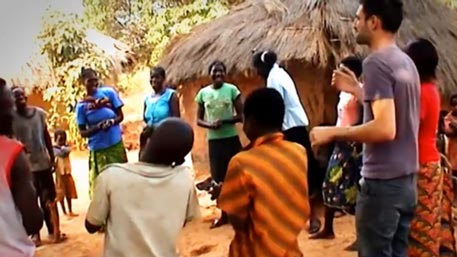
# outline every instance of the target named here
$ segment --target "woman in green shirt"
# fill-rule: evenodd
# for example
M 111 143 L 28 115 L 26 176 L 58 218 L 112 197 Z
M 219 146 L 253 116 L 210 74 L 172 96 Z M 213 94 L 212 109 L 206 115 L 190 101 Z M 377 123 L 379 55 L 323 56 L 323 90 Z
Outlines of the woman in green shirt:
M 242 104 L 240 91 L 235 85 L 224 82 L 226 71 L 226 66 L 221 61 L 214 61 L 209 67 L 209 73 L 214 83 L 200 89 L 195 99 L 198 105 L 197 120 L 199 126 L 208 129 L 207 136 L 208 140 L 209 152 L 210 169 L 212 184 L 219 184 L 223 182 L 225 177 L 228 165 L 231 158 L 241 150 L 241 145 L 235 124 L 242 121 Z M 226 215 L 222 213 L 221 218 L 214 221 L 211 228 L 220 227 L 228 222 Z M 209 190 L 211 186 L 205 187 L 199 187 L 199 189 L 203 188 Z

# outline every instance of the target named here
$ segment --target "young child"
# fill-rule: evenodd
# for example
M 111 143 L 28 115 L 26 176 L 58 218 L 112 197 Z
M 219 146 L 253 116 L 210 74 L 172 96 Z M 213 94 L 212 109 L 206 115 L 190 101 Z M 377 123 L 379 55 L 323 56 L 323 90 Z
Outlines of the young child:
M 55 173 L 56 179 L 56 184 L 57 200 L 60 204 L 64 214 L 70 217 L 79 216 L 73 212 L 72 207 L 72 199 L 77 199 L 77 193 L 75 185 L 73 178 L 71 174 L 72 170 L 71 169 L 70 157 L 71 147 L 67 145 L 67 138 L 65 130 L 56 130 L 54 134 L 55 138 L 54 153 L 56 157 Z M 68 207 L 68 213 L 64 203 L 64 199 L 66 199 Z

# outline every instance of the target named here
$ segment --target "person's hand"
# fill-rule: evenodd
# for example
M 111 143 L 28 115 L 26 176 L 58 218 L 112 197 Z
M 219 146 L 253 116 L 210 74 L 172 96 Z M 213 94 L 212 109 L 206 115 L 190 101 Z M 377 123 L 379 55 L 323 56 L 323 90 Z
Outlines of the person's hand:
M 348 93 L 353 94 L 356 88 L 359 87 L 359 82 L 356 76 L 350 69 L 343 65 L 340 65 L 339 69 L 333 71 L 332 77 L 332 81 L 331 83 L 337 90 Z
M 335 127 L 315 127 L 311 130 L 310 135 L 310 139 L 312 146 L 318 146 L 325 145 L 335 140 L 335 135 L 336 137 L 335 131 Z
M 113 119 L 107 119 L 109 120 L 105 120 L 102 125 L 102 129 L 105 130 L 107 130 L 115 124 L 115 120 Z
M 221 126 L 222 128 L 223 122 L 221 120 L 217 120 L 212 123 L 211 124 L 210 128 L 216 130 L 220 128 Z

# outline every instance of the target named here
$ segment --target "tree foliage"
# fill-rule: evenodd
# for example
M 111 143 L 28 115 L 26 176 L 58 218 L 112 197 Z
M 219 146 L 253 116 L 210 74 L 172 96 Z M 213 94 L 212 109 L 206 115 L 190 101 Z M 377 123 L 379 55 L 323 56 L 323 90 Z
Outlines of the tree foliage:
M 157 61 L 171 37 L 183 33 L 187 33 L 195 26 L 207 22 L 228 12 L 228 5 L 240 2 L 239 0 L 219 1 L 221 0 L 196 0 L 192 1 L 178 0 L 165 1 L 139 0 L 84 0 L 85 12 L 85 17 L 88 23 L 107 34 L 115 36 L 130 45 L 138 55 L 141 63 L 148 65 L 154 65 Z
M 91 67 L 96 69 L 100 72 L 102 76 L 107 75 L 109 68 L 109 62 L 98 48 L 85 40 L 85 34 L 86 28 L 83 24 L 81 18 L 75 15 L 69 15 L 58 12 L 53 12 L 48 14 L 43 22 L 42 30 L 39 36 L 42 54 L 47 56 L 51 64 L 54 74 L 54 84 L 45 91 L 44 97 L 51 105 L 49 112 L 49 123 L 52 128 L 68 126 L 70 140 L 80 148 L 84 145 L 84 141 L 78 140 L 78 132 L 73 111 L 77 101 L 81 98 L 84 93 L 83 87 L 79 82 L 82 67 Z
M 45 100 L 51 103 L 49 122 L 51 127 L 67 127 L 69 132 L 69 139 L 79 148 L 83 148 L 85 142 L 79 137 L 74 113 L 75 103 L 83 97 L 84 91 L 80 81 L 81 67 L 90 67 L 95 69 L 100 73 L 102 78 L 108 75 L 110 68 L 110 63 L 101 50 L 84 39 L 88 28 L 95 29 L 104 34 L 124 42 L 132 48 L 136 55 L 140 65 L 155 65 L 172 36 L 184 33 L 188 33 L 194 26 L 209 21 L 226 13 L 229 5 L 241 0 L 188 0 L 170 0 L 166 1 L 152 0 L 84 0 L 85 13 L 83 17 L 56 12 L 46 13 L 39 39 L 42 53 L 48 56 L 54 73 L 55 80 L 53 85 L 45 91 Z M 127 76 L 125 83 L 119 82 L 118 85 L 129 85 Z

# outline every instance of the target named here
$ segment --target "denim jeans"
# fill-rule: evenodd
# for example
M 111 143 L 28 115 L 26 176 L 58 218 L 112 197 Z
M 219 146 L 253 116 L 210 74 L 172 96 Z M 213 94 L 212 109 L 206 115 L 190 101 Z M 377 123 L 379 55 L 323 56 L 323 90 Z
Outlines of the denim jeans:
M 358 195 L 356 207 L 356 221 L 358 244 L 359 257 L 408 257 L 407 251 L 408 247 L 408 239 L 410 227 L 410 223 L 413 217 L 415 208 L 417 201 L 416 174 L 389 180 L 361 179 L 361 190 Z

